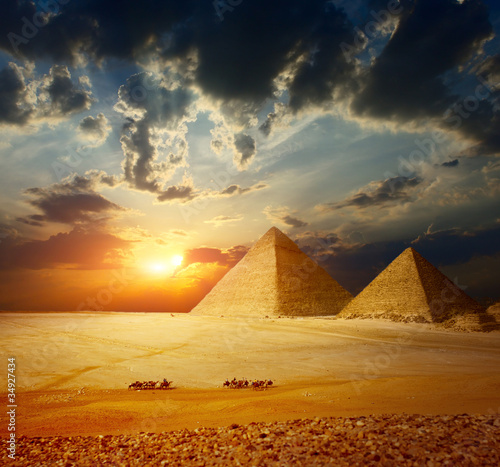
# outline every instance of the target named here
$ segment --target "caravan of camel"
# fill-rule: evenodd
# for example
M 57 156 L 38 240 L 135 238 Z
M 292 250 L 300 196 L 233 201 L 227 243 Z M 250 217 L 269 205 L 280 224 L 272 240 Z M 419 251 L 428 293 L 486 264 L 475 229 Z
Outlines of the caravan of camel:
M 256 380 L 250 381 L 245 378 L 238 380 L 234 377 L 230 382 L 228 378 L 223 384 L 223 387 L 231 389 L 241 389 L 250 387 L 254 390 L 265 390 L 269 388 L 273 385 L 273 381 L 269 379 L 265 380 Z M 137 390 L 172 389 L 171 385 L 174 381 L 167 381 L 165 378 L 162 382 L 158 381 L 137 381 L 129 384 L 128 389 Z
M 138 381 L 131 383 L 128 387 L 129 390 L 133 389 L 134 390 L 140 390 L 167 389 L 171 389 L 171 385 L 174 381 L 167 381 L 165 378 L 162 382 L 158 381 L 146 381 L 142 382 Z
M 254 380 L 250 382 L 245 378 L 238 380 L 234 378 L 230 382 L 227 378 L 223 384 L 223 388 L 224 387 L 231 389 L 241 389 L 250 387 L 254 390 L 265 390 L 273 385 L 273 381 L 269 379 L 267 380 Z

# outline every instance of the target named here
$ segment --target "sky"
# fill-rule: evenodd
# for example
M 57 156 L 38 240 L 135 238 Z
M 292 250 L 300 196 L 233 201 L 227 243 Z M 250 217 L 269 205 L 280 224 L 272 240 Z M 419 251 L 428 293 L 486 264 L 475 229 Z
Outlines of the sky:
M 411 246 L 471 295 L 484 303 L 500 299 L 500 5 L 494 0 L 275 0 L 151 0 L 114 2 L 109 0 L 3 0 L 0 25 L 0 310 L 57 310 L 189 311 L 271 226 L 279 227 L 351 293 L 357 294 L 404 249 Z

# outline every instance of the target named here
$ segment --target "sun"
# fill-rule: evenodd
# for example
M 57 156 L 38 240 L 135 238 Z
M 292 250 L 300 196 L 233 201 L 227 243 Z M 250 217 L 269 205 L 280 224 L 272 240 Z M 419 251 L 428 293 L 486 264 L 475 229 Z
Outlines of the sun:
M 149 261 L 145 264 L 146 269 L 152 274 L 157 275 L 163 275 L 172 273 L 176 271 L 178 267 L 182 264 L 183 260 L 183 256 L 179 255 L 174 255 L 169 258 L 159 258 L 155 260 Z
M 176 266 L 176 267 L 181 265 L 183 261 L 183 257 L 180 255 L 174 255 L 171 259 L 171 261 L 172 265 Z

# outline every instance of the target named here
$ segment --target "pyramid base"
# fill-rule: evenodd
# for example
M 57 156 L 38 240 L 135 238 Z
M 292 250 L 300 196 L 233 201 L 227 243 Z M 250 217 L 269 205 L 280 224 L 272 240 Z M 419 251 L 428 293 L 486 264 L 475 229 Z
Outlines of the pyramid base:
M 367 312 L 363 311 L 358 312 L 354 311 L 347 312 L 343 311 L 339 316 L 339 318 L 346 319 L 386 319 L 394 322 L 413 323 L 427 323 L 431 324 L 432 322 L 430 319 L 418 313 L 400 313 L 393 311 L 379 311 Z
M 349 312 L 342 312 L 339 317 L 343 319 L 385 319 L 395 322 L 428 324 L 440 328 L 464 332 L 488 332 L 500 330 L 500 320 L 493 314 L 483 311 L 473 311 L 454 316 L 441 322 L 437 323 L 432 320 L 430 314 L 427 316 L 421 313 L 400 313 L 393 311 L 386 311 L 360 312 L 353 311 Z
M 500 322 L 492 314 L 485 312 L 480 313 L 469 313 L 451 318 L 440 325 L 443 327 L 457 331 L 476 332 L 489 332 L 497 330 L 500 330 Z

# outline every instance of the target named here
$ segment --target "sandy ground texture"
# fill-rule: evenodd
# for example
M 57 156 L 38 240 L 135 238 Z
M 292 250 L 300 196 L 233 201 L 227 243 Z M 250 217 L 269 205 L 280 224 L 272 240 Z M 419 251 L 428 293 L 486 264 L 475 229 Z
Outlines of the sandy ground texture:
M 140 431 L 157 433 L 186 428 L 215 427 L 238 423 L 281 421 L 306 417 L 349 416 L 389 413 L 452 414 L 469 413 L 493 414 L 500 412 L 500 333 L 460 333 L 433 329 L 430 325 L 395 323 L 381 320 L 289 319 L 251 319 L 200 317 L 185 315 L 125 313 L 1 313 L 1 352 L 6 371 L 0 372 L 1 387 L 6 389 L 7 357 L 16 357 L 16 434 L 30 436 L 132 434 Z M 267 391 L 222 389 L 222 381 L 231 378 L 274 379 L 275 385 Z M 163 380 L 174 380 L 172 390 L 127 391 L 128 384 L 137 380 Z M 7 411 L 0 412 L 0 433 L 7 434 Z M 0 402 L 7 406 L 7 396 L 3 391 Z
M 15 357 L 16 395 L 16 461 L 7 458 L 8 421 L 6 409 L 0 412 L 1 457 L 6 465 L 329 465 L 496 465 L 498 458 L 498 414 L 500 410 L 500 333 L 466 333 L 438 330 L 427 324 L 402 324 L 382 320 L 217 318 L 182 315 L 125 313 L 0 313 L 1 352 L 4 365 L 0 385 L 7 388 L 7 359 Z M 225 389 L 221 387 L 225 378 L 274 379 L 273 388 L 263 391 Z M 127 391 L 131 381 L 173 379 L 173 390 Z M 483 414 L 483 417 L 444 418 L 436 415 Z M 367 438 L 359 434 L 363 417 L 367 417 Z M 0 405 L 8 406 L 7 393 L 1 392 Z M 404 413 L 429 415 L 409 419 Z M 310 421 L 319 416 L 323 421 Z
M 498 442 L 500 435 L 500 416 L 453 416 L 383 415 L 370 417 L 342 418 L 320 418 L 268 423 L 255 423 L 245 426 L 235 424 L 219 429 L 202 428 L 157 434 L 147 433 L 132 435 L 81 437 L 22 438 L 18 440 L 16 459 L 10 463 L 14 466 L 38 465 L 81 466 L 111 465 L 116 466 L 145 466 L 184 465 L 203 466 L 220 465 L 287 466 L 304 465 L 352 466 L 363 465 L 390 466 L 455 466 L 500 465 Z M 2 443 L 1 461 L 8 462 L 5 452 L 5 443 Z

